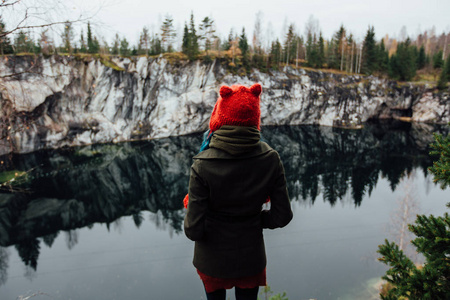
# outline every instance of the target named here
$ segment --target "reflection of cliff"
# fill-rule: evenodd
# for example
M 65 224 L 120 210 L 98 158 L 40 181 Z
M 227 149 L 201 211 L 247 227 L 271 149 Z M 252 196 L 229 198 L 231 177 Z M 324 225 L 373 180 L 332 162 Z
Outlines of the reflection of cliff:
M 408 124 L 398 123 L 399 128 L 389 130 L 380 124 L 367 125 L 363 130 L 350 130 L 327 127 L 316 127 L 310 126 L 263 128 L 263 136 L 274 148 L 278 150 L 285 166 L 289 192 L 292 199 L 309 199 L 313 202 L 321 191 L 326 201 L 333 205 L 338 200 L 342 200 L 347 193 L 351 191 L 351 197 L 356 205 L 360 205 L 364 195 L 371 192 L 376 185 L 379 175 L 387 178 L 394 190 L 405 172 L 409 172 L 414 168 L 421 168 L 424 172 L 431 163 L 427 150 L 428 144 L 432 141 L 431 128 Z
M 101 145 L 55 151 L 40 152 L 14 157 L 8 164 L 18 170 L 27 170 L 38 166 L 29 176 L 27 182 L 23 187 L 28 189 L 31 193 L 0 194 L 0 246 L 14 245 L 25 264 L 35 269 L 42 242 L 50 248 L 61 229 L 67 232 L 68 247 L 73 247 L 78 239 L 74 229 L 100 222 L 109 224 L 124 216 L 131 216 L 138 228 L 143 221 L 142 210 L 156 213 L 152 221 L 159 226 L 171 228 L 176 232 L 181 232 L 183 219 L 182 200 L 188 188 L 188 176 L 192 156 L 197 153 L 201 140 L 200 136 L 196 135 L 133 143 Z M 307 126 L 293 127 L 266 127 L 262 129 L 263 136 L 272 147 L 278 150 L 284 163 L 291 198 L 298 201 L 309 199 L 312 203 L 321 192 L 331 205 L 350 194 L 356 206 L 360 205 L 364 195 L 374 188 L 380 175 L 387 178 L 394 190 L 404 174 L 418 167 L 425 172 L 430 163 L 426 148 L 432 138 L 429 129 L 410 125 L 405 128 L 388 130 L 381 125 L 367 125 L 363 130 L 347 130 L 328 127 Z M 0 269 L 0 281 L 3 276 Z

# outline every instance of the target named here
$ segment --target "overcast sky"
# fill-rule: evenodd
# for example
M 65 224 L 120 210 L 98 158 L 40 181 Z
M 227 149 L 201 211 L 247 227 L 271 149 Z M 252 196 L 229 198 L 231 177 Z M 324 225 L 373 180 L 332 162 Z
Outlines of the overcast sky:
M 151 31 L 158 32 L 162 21 L 167 14 L 173 17 L 175 26 L 181 33 L 185 22 L 188 22 L 192 10 L 197 26 L 205 16 L 212 17 L 215 22 L 218 35 L 225 38 L 233 27 L 239 34 L 244 26 L 250 41 L 252 36 L 256 15 L 260 11 L 262 15 L 262 32 L 265 36 L 270 28 L 274 38 L 281 37 L 287 25 L 291 23 L 295 24 L 298 33 L 304 35 L 306 22 L 311 15 L 319 21 L 320 28 L 325 38 L 329 39 L 338 29 L 341 24 L 359 40 L 363 39 L 369 25 L 374 25 L 377 41 L 387 34 L 391 37 L 398 37 L 402 27 L 406 26 L 408 35 L 415 37 L 419 31 L 428 30 L 435 26 L 437 34 L 450 31 L 450 0 L 336 0 L 257 0 L 225 0 L 221 1 L 207 0 L 70 0 L 63 3 L 70 3 L 72 13 L 78 13 L 80 8 L 91 13 L 99 9 L 93 20 L 95 34 L 105 37 L 110 42 L 116 33 L 127 38 L 131 44 L 135 44 L 143 27 L 147 26 Z

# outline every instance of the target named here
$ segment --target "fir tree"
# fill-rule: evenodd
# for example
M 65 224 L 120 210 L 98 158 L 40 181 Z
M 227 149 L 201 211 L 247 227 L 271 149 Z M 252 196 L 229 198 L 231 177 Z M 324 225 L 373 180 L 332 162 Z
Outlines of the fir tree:
M 399 249 L 399 246 L 386 240 L 384 244 L 379 246 L 378 252 L 383 256 L 379 260 L 391 267 L 382 278 L 391 284 L 392 288 L 388 291 L 386 295 L 381 295 L 382 299 L 392 300 L 404 298 L 411 300 L 433 299 L 441 300 L 450 299 L 450 270 L 449 266 L 450 246 L 450 215 L 446 212 L 443 217 L 419 215 L 416 220 L 414 225 L 409 225 L 409 230 L 418 237 L 411 242 L 416 248 L 418 253 L 424 254 L 425 262 L 421 268 L 416 267 L 412 261 L 404 255 L 403 251 Z M 435 135 L 435 142 L 430 146 L 434 149 L 430 154 L 436 154 L 440 156 L 438 161 L 434 163 L 430 170 L 434 175 L 434 181 L 440 183 L 442 189 L 450 185 L 450 134 L 445 138 L 439 135 Z M 450 208 L 450 203 L 446 205 Z

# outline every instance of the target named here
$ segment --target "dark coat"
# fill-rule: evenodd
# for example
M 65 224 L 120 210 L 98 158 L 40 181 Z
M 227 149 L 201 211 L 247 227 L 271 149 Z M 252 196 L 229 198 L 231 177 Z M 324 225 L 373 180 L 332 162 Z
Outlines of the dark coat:
M 227 143 L 215 143 L 214 136 L 209 149 L 196 155 L 191 170 L 189 186 L 189 202 L 184 223 L 184 228 L 186 236 L 195 242 L 193 265 L 201 272 L 207 275 L 219 278 L 235 278 L 254 275 L 264 270 L 266 263 L 266 259 L 262 228 L 273 229 L 287 225 L 292 218 L 292 213 L 289 200 L 283 166 L 278 153 L 265 143 L 259 141 L 259 130 L 258 137 L 251 147 L 247 144 L 243 147 L 243 152 L 239 153 L 239 144 L 233 148 L 232 155 L 228 152 L 229 148 Z M 269 195 L 271 204 L 270 209 L 262 211 L 262 206 Z

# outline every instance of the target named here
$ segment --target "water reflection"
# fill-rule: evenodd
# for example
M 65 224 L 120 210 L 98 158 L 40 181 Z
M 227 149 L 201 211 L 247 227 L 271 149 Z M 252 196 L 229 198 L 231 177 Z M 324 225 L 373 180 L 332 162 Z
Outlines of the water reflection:
M 2 169 L 27 170 L 34 168 L 20 187 L 30 192 L 23 193 L 0 193 L 0 247 L 14 245 L 24 264 L 29 268 L 36 270 L 42 243 L 51 248 L 60 231 L 65 231 L 67 248 L 73 248 L 78 242 L 77 228 L 89 227 L 96 223 L 116 224 L 120 227 L 120 216 L 131 216 L 138 229 L 144 220 L 142 211 L 155 212 L 151 219 L 157 226 L 167 228 L 176 233 L 181 232 L 184 213 L 181 201 L 187 190 L 189 169 L 192 156 L 197 153 L 201 140 L 201 135 L 195 135 L 142 142 L 93 146 L 47 151 L 11 157 Z M 348 198 L 354 206 L 360 206 L 365 194 L 370 194 L 376 185 L 380 174 L 389 180 L 391 188 L 395 189 L 403 176 L 415 169 L 426 171 L 431 162 L 427 147 L 432 140 L 431 131 L 437 129 L 426 126 L 410 125 L 386 128 L 379 124 L 368 125 L 362 130 L 350 130 L 320 127 L 263 127 L 263 134 L 268 143 L 278 150 L 285 165 L 289 191 L 293 201 L 309 201 L 313 203 L 321 192 L 331 205 Z M 0 285 L 6 281 L 9 255 L 7 248 L 0 248 Z

